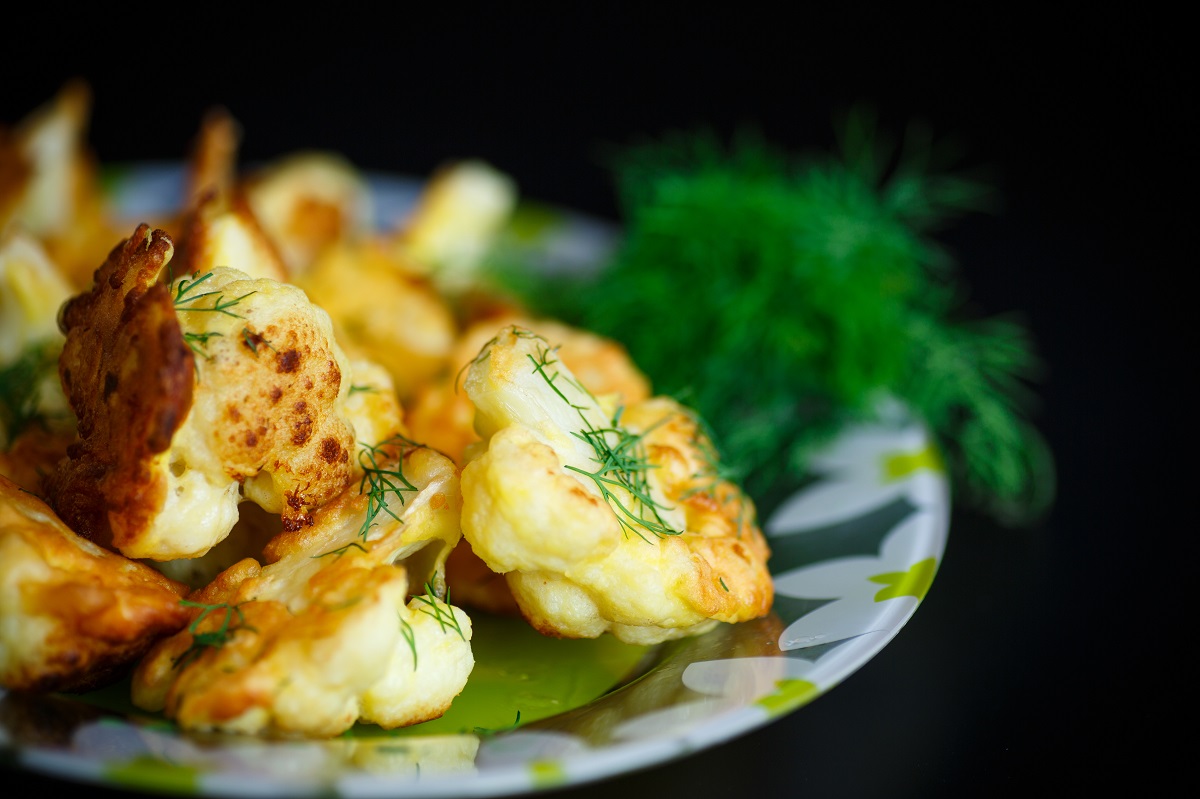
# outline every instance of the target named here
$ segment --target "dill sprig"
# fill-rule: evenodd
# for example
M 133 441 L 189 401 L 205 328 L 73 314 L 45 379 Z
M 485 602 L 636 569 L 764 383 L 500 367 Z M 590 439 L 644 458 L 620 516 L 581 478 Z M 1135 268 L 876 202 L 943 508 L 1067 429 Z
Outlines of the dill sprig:
M 356 549 L 366 554 L 368 551 L 365 547 L 357 542 L 350 542 L 344 546 L 315 555 L 311 556 L 312 559 L 319 559 L 329 556 L 333 556 L 339 558 L 346 554 L 352 549 Z
M 481 737 L 491 737 L 502 733 L 511 731 L 520 726 L 521 714 L 519 708 L 516 712 L 514 721 L 509 725 L 497 728 L 491 728 L 476 726 L 473 729 L 473 733 Z
M 194 279 L 183 278 L 178 282 L 173 300 L 176 312 L 198 312 L 217 313 L 237 318 L 245 318 L 240 315 L 228 310 L 256 292 L 252 291 L 238 297 L 226 300 L 224 292 L 217 290 L 195 293 L 198 287 L 213 276 L 214 272 L 208 272 L 203 275 Z M 212 306 L 198 306 L 194 304 L 207 297 L 215 297 Z
M 1033 520 L 1050 505 L 1054 472 L 1048 448 L 1028 416 L 1038 361 L 1030 335 L 1014 320 L 974 319 L 964 302 L 958 266 L 933 237 L 937 230 L 967 212 L 989 209 L 997 197 L 984 179 L 953 167 L 952 153 L 916 127 L 897 145 L 886 141 L 870 115 L 859 110 L 842 122 L 837 151 L 803 158 L 776 148 L 752 133 L 735 136 L 727 143 L 706 132 L 670 135 L 624 149 L 610 162 L 622 207 L 623 236 L 610 260 L 594 273 L 512 284 L 534 312 L 556 317 L 621 341 L 661 394 L 690 395 L 692 406 L 711 424 L 724 460 L 765 514 L 807 478 L 810 457 L 851 421 L 876 418 L 883 399 L 897 397 L 928 424 L 948 462 L 958 498 L 991 511 L 1004 521 Z
M 213 337 L 220 337 L 224 334 L 217 332 L 195 333 L 188 332 L 184 332 L 183 337 L 185 341 L 194 354 L 210 360 L 212 356 L 208 353 L 207 348 L 208 340 Z
M 596 428 L 584 412 L 588 409 L 572 402 L 555 383 L 564 373 L 556 371 L 550 372 L 546 368 L 560 363 L 555 357 L 557 349 L 538 343 L 538 356 L 529 355 L 534 370 L 563 401 L 578 413 L 583 427 L 571 434 L 592 447 L 596 471 L 588 471 L 568 464 L 565 468 L 591 478 L 606 502 L 614 511 L 617 521 L 626 534 L 632 533 L 649 542 L 641 531 L 645 530 L 656 537 L 679 535 L 682 531 L 674 528 L 662 518 L 661 511 L 670 509 L 652 496 L 648 478 L 649 469 L 657 468 L 646 456 L 643 438 L 650 430 L 635 434 L 619 425 L 623 409 L 618 408 L 609 427 Z M 570 384 L 597 404 L 590 392 L 577 380 Z M 628 495 L 632 500 L 628 505 L 623 496 Z
M 449 606 L 449 596 L 448 591 L 444 601 L 439 601 L 433 586 L 428 581 L 424 584 L 425 594 L 414 597 L 422 606 L 417 610 L 435 619 L 443 633 L 452 630 L 456 632 L 462 640 L 466 640 L 457 617 Z
M 232 299 L 226 299 L 224 293 L 219 290 L 197 292 L 203 283 L 213 277 L 214 273 L 210 271 L 193 279 L 181 278 L 175 286 L 173 302 L 176 313 L 196 312 L 201 313 L 216 313 L 244 320 L 242 315 L 229 310 L 256 292 L 252 291 Z M 183 338 L 193 354 L 208 360 L 212 358 L 207 349 L 209 340 L 214 337 L 221 337 L 223 333 L 217 332 L 198 333 L 183 331 Z M 248 337 L 248 329 L 243 328 L 244 341 L 257 353 L 256 348 L 252 346 Z M 197 305 L 196 303 L 210 297 L 214 298 L 211 306 Z M 199 365 L 197 361 L 195 368 L 199 374 Z
M 401 633 L 410 649 L 413 659 L 413 670 L 416 671 L 418 664 L 418 652 L 416 644 L 415 632 L 410 624 L 402 617 L 398 617 Z
M 271 342 L 260 334 L 253 332 L 248 326 L 242 328 L 242 342 L 256 357 L 260 346 L 264 346 L 273 351 L 276 351 Z
M 182 599 L 180 603 L 184 606 L 203 609 L 187 628 L 192 637 L 192 644 L 173 662 L 177 668 L 186 667 L 208 649 L 223 647 L 237 630 L 256 630 L 247 624 L 240 605 L 230 605 L 225 603 L 209 604 Z M 224 614 L 218 627 L 214 630 L 198 632 L 198 626 L 210 615 L 219 612 Z
M 382 463 L 391 457 L 392 448 L 396 446 L 416 446 L 413 442 L 399 434 L 373 445 L 362 442 L 359 459 L 363 474 L 359 487 L 360 494 L 366 494 L 368 498 L 367 511 L 359 531 L 359 536 L 365 540 L 378 515 L 383 511 L 399 522 L 400 517 L 388 506 L 388 496 L 396 496 L 403 505 L 405 501 L 404 491 L 416 493 L 419 489 L 406 478 L 399 462 L 393 466 Z

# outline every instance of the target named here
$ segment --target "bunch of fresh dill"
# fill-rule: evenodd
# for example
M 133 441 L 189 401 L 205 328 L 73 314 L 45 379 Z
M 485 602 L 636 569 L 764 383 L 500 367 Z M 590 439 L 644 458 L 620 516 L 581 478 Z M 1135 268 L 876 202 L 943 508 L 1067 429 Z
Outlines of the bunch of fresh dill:
M 805 158 L 774 148 L 755 135 L 736 136 L 727 146 L 709 133 L 676 134 L 621 150 L 612 162 L 623 218 L 622 240 L 611 262 L 593 274 L 526 284 L 517 288 L 532 308 L 622 341 L 660 393 L 676 395 L 708 422 L 730 474 L 767 511 L 805 479 L 813 451 L 854 420 L 870 419 L 890 400 L 898 400 L 927 424 L 940 446 L 958 501 L 976 505 L 1008 524 L 1030 521 L 1048 506 L 1053 492 L 1053 468 L 1048 447 L 1027 417 L 1040 364 L 1029 333 L 1017 318 L 975 318 L 966 310 L 957 265 L 932 237 L 937 228 L 965 212 L 986 208 L 995 195 L 985 182 L 943 167 L 931 139 L 908 135 L 900 147 L 886 147 L 870 114 L 849 114 L 834 152 Z

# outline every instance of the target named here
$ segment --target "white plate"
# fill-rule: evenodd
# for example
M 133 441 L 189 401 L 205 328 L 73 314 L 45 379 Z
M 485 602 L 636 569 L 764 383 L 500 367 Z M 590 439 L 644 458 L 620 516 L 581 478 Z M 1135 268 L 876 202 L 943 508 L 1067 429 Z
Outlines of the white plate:
M 949 485 L 927 429 L 895 408 L 878 423 L 847 430 L 814 461 L 815 478 L 778 507 L 765 522 L 777 595 L 771 616 L 651 649 L 645 662 L 589 701 L 500 731 L 423 733 L 419 725 L 398 736 L 366 728 L 330 741 L 277 741 L 189 735 L 164 720 L 69 696 L 30 698 L 0 691 L 0 757 L 35 772 L 113 788 L 199 796 L 342 797 L 501 796 L 592 781 L 643 768 L 722 743 L 794 711 L 835 686 L 877 654 L 911 617 L 931 584 L 945 551 L 949 512 Z M 525 245 L 547 267 L 573 268 L 598 261 L 615 242 L 614 231 L 602 222 L 569 212 L 541 208 Z M 120 208 L 132 219 L 177 205 L 182 186 L 179 165 L 139 165 L 116 176 L 112 185 Z M 415 179 L 371 174 L 376 224 L 390 227 L 405 215 L 421 187 Z

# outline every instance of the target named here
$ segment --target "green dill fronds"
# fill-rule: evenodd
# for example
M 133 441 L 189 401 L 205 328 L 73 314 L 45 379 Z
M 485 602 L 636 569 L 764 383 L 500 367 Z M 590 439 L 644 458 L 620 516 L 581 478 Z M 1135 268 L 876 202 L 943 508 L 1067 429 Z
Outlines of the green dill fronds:
M 240 605 L 231 605 L 223 603 L 213 604 L 198 603 L 182 598 L 181 604 L 188 607 L 201 608 L 201 613 L 189 624 L 188 631 L 192 636 L 192 644 L 174 662 L 176 668 L 184 668 L 195 660 L 207 649 L 223 647 L 237 630 L 256 630 L 245 623 L 245 617 Z M 219 612 L 224 614 L 217 630 L 198 632 L 198 627 L 209 615 Z
M 418 655 L 414 630 L 410 624 L 402 617 L 398 617 L 401 633 L 409 647 L 413 657 L 413 670 L 416 671 L 418 663 Z
M 340 558 L 352 549 L 356 549 L 364 553 L 368 551 L 365 547 L 357 542 L 351 542 L 343 546 L 326 552 L 311 556 L 312 559 L 318 559 L 333 555 L 336 558 Z
M 552 279 L 524 296 L 531 309 L 621 341 L 661 395 L 688 396 L 690 405 L 710 424 L 725 463 L 765 514 L 809 476 L 810 457 L 849 423 L 874 418 L 883 400 L 898 397 L 927 422 L 947 456 L 959 495 L 1007 518 L 1047 508 L 1054 481 L 1049 451 L 1026 416 L 1032 395 L 1034 348 L 1027 331 L 1010 319 L 962 323 L 964 290 L 957 265 L 932 234 L 965 213 L 992 208 L 997 195 L 980 175 L 951 168 L 955 154 L 915 124 L 899 145 L 886 141 L 870 113 L 857 108 L 840 124 L 837 151 L 803 158 L 773 147 L 753 134 L 742 134 L 726 144 L 710 133 L 673 134 L 623 150 L 611 164 L 624 217 L 623 238 L 611 259 L 593 274 Z
M 515 718 L 512 724 L 498 728 L 490 728 L 475 726 L 473 729 L 474 734 L 483 737 L 491 737 L 501 733 L 513 730 L 520 726 L 521 714 L 517 709 Z
M 210 338 L 215 337 L 220 337 L 224 335 L 219 332 L 193 333 L 184 332 L 183 337 L 185 341 L 194 354 L 209 360 L 213 357 L 207 352 L 207 345 Z
M 359 492 L 368 496 L 367 512 L 359 530 L 359 536 L 365 540 L 379 513 L 385 512 L 397 521 L 401 520 L 390 508 L 387 501 L 389 496 L 396 496 L 403 505 L 405 501 L 404 492 L 416 493 L 419 489 L 404 476 L 400 463 L 390 466 L 381 465 L 381 461 L 389 458 L 389 448 L 399 445 L 414 445 L 411 440 L 398 435 L 374 445 L 359 442 L 363 448 L 359 453 L 359 461 L 364 473 L 360 481 Z
M 270 341 L 260 334 L 252 331 L 248 326 L 242 328 L 242 337 L 243 343 L 256 357 L 260 347 L 264 346 L 269 349 L 275 352 L 275 349 Z
M 1023 418 L 1023 410 L 1037 403 L 1028 385 L 1042 375 L 1043 365 L 1036 356 L 1027 331 L 1016 318 L 997 317 L 952 324 L 930 319 L 914 318 L 910 332 L 916 361 L 906 380 L 895 391 L 939 434 L 956 485 L 968 502 L 984 508 L 1003 523 L 1021 524 L 1044 513 L 1053 500 L 1055 467 L 1050 449 L 1036 428 Z
M 210 272 L 192 280 L 185 278 L 181 279 L 177 285 L 173 300 L 176 312 L 198 312 L 217 313 L 237 318 L 245 318 L 228 310 L 256 292 L 252 291 L 232 299 L 226 299 L 223 292 L 217 291 L 197 292 L 197 288 L 205 281 L 213 277 L 214 273 Z M 194 304 L 207 297 L 215 297 L 211 306 L 204 306 Z
M 193 279 L 181 278 L 175 286 L 173 302 L 176 313 L 216 313 L 240 319 L 245 317 L 230 310 L 247 297 L 256 293 L 252 291 L 232 299 L 226 299 L 224 293 L 218 290 L 210 291 L 198 291 L 203 283 L 214 276 L 211 271 Z M 208 343 L 211 338 L 224 335 L 218 332 L 197 333 L 184 331 L 183 338 L 193 354 L 207 360 L 212 360 L 207 350 Z M 257 354 L 256 344 L 252 342 L 248 329 L 243 327 L 243 341 Z M 196 304 L 210 297 L 214 298 L 211 305 Z M 195 364 L 197 376 L 199 375 L 199 360 Z
M 625 533 L 632 533 L 647 541 L 642 531 L 647 531 L 656 537 L 679 535 L 682 531 L 674 528 L 662 518 L 661 511 L 670 509 L 652 496 L 647 473 L 656 466 L 648 461 L 642 441 L 649 430 L 634 434 L 619 424 L 622 409 L 618 408 L 609 428 L 596 428 L 585 414 L 586 408 L 571 402 L 556 383 L 564 374 L 547 368 L 557 364 L 557 349 L 539 344 L 537 357 L 529 356 L 533 369 L 566 404 L 577 412 L 583 427 L 571 434 L 590 446 L 597 467 L 593 472 L 567 464 L 567 469 L 592 479 Z M 595 400 L 583 385 L 575 381 L 571 385 L 581 393 Z
M 456 632 L 462 640 L 466 640 L 458 619 L 449 604 L 449 594 L 443 602 L 439 600 L 431 583 L 425 582 L 425 594 L 414 597 L 420 605 L 417 610 L 435 619 L 443 633 L 452 630 Z

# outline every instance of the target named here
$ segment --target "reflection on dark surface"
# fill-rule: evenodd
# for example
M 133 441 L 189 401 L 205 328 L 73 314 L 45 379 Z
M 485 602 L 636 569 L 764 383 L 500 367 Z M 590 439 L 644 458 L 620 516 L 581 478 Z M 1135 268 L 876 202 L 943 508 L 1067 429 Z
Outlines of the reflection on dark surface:
M 768 565 L 774 575 L 818 562 L 840 557 L 878 554 L 884 538 L 918 509 L 907 496 L 900 496 L 889 502 L 861 515 L 823 527 L 805 530 L 800 533 L 774 534 L 767 539 L 773 552 Z
M 65 747 L 70 745 L 73 734 L 77 728 L 87 723 L 96 721 L 106 715 L 102 710 L 80 702 L 51 695 L 32 695 L 10 692 L 6 692 L 0 698 L 0 729 L 4 730 L 12 743 L 23 746 L 42 746 Z
M 521 730 L 570 733 L 581 738 L 594 747 L 612 743 L 614 730 L 620 723 L 646 714 L 706 698 L 706 696 L 685 686 L 682 677 L 684 670 L 692 663 L 733 658 L 780 656 L 778 641 L 785 626 L 775 613 L 759 619 L 734 625 L 724 624 L 701 636 L 665 643 L 658 651 L 658 659 L 653 668 L 631 682 L 584 706 L 526 726 Z

